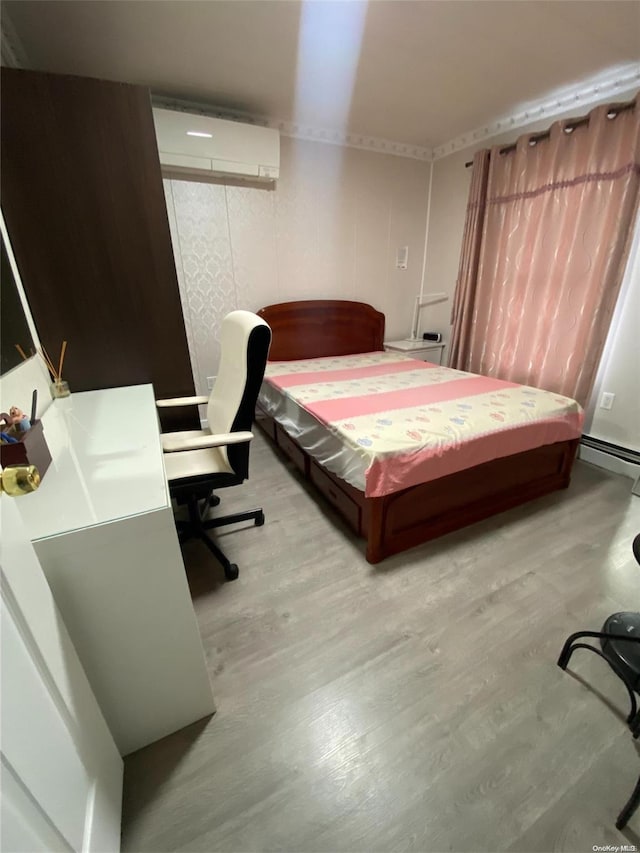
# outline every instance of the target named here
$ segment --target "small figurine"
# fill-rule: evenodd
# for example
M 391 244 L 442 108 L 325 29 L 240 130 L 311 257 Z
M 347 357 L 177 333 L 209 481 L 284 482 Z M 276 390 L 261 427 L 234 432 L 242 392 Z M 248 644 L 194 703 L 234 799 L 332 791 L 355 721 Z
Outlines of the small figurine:
M 31 423 L 27 415 L 17 406 L 12 406 L 9 411 L 10 422 L 14 427 L 16 431 L 25 432 L 31 428 Z

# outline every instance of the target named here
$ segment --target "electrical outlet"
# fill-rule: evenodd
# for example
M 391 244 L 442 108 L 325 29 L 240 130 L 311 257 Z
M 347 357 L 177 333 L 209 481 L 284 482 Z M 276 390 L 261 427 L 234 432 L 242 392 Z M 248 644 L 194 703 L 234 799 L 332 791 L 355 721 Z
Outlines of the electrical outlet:
M 613 406 L 615 398 L 615 394 L 608 392 L 604 392 L 601 397 L 600 408 L 607 410 L 611 410 Z
M 396 262 L 396 269 L 406 270 L 408 266 L 408 245 L 403 247 L 399 247 L 397 251 Z
M 214 386 L 217 377 L 215 376 L 210 376 L 206 378 L 208 390 L 212 390 Z

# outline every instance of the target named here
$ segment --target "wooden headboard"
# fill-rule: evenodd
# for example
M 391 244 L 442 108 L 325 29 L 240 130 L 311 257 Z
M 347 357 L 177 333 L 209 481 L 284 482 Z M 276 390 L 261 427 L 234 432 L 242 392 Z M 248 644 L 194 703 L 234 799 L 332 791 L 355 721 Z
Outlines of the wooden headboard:
M 271 327 L 273 336 L 269 360 L 280 361 L 378 351 L 383 349 L 385 316 L 366 303 L 341 300 L 311 300 L 273 304 L 257 312 Z

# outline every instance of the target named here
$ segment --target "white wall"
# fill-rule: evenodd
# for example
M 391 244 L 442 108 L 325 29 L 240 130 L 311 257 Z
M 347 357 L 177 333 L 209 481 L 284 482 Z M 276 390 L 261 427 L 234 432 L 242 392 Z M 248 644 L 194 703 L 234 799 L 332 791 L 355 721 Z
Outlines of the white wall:
M 477 150 L 499 144 L 511 144 L 522 134 L 546 129 L 551 122 L 545 119 L 481 142 L 435 161 L 424 289 L 428 291 L 443 291 L 453 295 L 455 287 L 471 172 L 465 165 Z M 616 433 L 618 439 L 606 439 L 620 444 L 622 436 L 629 446 L 637 447 L 638 441 L 638 421 L 637 416 L 638 384 L 633 389 L 633 376 L 638 377 L 637 345 L 631 326 L 638 316 L 638 284 L 636 280 L 633 301 L 624 308 L 631 313 L 624 326 L 620 327 L 611 343 L 612 370 L 615 374 L 610 381 L 620 388 L 613 411 L 608 415 L 606 427 L 599 414 L 592 427 L 611 436 Z M 584 114 L 597 104 L 594 100 L 593 105 L 558 116 L 555 120 Z M 618 93 L 615 101 L 630 100 L 637 92 L 633 90 Z M 451 302 L 435 307 L 433 313 L 441 309 L 437 321 L 444 321 L 442 314 L 450 308 Z M 610 97 L 602 100 L 606 103 L 612 101 Z
M 429 164 L 423 161 L 284 137 L 281 141 L 281 176 L 274 189 L 253 186 L 173 180 L 164 180 L 173 244 L 197 393 L 207 393 L 206 377 L 216 374 L 219 355 L 218 332 L 221 319 L 234 308 L 254 310 L 281 301 L 321 298 L 341 298 L 369 302 L 386 315 L 386 338 L 405 337 L 409 332 L 413 300 L 420 290 L 426 221 Z M 409 264 L 406 272 L 395 269 L 396 248 L 409 245 Z
M 39 419 L 52 401 L 49 388 L 50 388 L 51 380 L 42 360 L 39 356 L 33 356 L 6 373 L 0 379 L 0 411 L 7 412 L 11 406 L 15 405 L 19 407 L 28 415 L 30 411 L 32 394 L 35 388 L 38 392 L 38 399 L 36 413 Z
M 640 336 L 638 332 L 638 322 L 640 318 L 640 218 L 636 220 L 634 238 L 624 279 L 590 403 L 587 409 L 584 432 L 591 436 L 640 452 Z M 612 409 L 608 411 L 599 407 L 603 391 L 616 394 Z
M 0 411 L 7 412 L 12 405 L 19 406 L 25 413 L 30 414 L 32 394 L 34 389 L 38 391 L 36 414 L 39 419 L 52 401 L 49 390 L 51 379 L 42 359 L 38 356 L 33 356 L 26 361 L 18 365 L 0 378 Z M 41 346 L 37 331 L 28 303 L 3 217 L 0 211 L 0 232 L 5 246 L 29 329 L 36 349 Z

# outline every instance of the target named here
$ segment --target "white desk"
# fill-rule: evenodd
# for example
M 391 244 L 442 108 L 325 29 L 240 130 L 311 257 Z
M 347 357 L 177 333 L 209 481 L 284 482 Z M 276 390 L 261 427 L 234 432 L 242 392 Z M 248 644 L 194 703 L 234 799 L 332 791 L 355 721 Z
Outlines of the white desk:
M 152 385 L 80 393 L 54 402 L 41 419 L 53 461 L 37 491 L 20 499 L 17 503 L 65 623 L 111 731 L 122 754 L 126 754 L 211 713 L 214 707 L 202 646 L 186 580 L 166 482 Z

